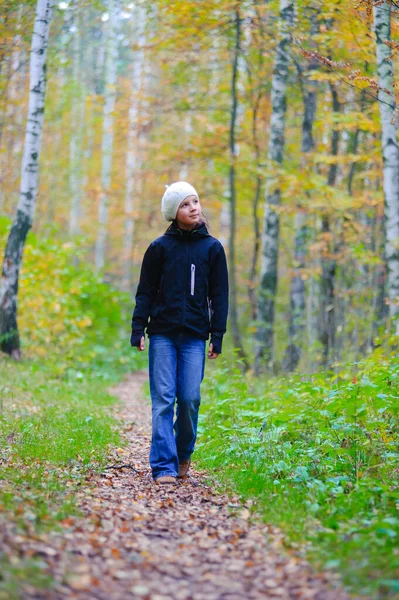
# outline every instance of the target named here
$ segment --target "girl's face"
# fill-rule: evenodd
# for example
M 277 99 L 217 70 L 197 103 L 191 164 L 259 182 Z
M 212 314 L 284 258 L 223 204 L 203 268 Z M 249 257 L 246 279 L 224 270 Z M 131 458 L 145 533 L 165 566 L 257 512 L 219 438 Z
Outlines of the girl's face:
M 201 212 L 201 206 L 199 200 L 196 196 L 192 195 L 193 196 L 189 196 L 182 201 L 177 212 L 176 219 L 178 227 L 182 229 L 193 229 L 197 225 L 200 220 Z

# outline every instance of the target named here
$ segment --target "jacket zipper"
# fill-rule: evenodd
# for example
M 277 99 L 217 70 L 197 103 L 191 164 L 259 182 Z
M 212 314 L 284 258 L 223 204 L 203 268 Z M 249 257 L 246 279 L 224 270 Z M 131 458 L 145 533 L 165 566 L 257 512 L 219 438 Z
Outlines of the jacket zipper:
M 195 289 L 195 265 L 193 264 L 191 264 L 191 295 L 194 295 Z

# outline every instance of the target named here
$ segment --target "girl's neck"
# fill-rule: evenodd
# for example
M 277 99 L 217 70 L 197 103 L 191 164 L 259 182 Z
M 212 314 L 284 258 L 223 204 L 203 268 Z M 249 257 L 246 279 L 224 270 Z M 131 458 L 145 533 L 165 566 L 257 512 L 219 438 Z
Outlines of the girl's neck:
M 176 222 L 176 226 L 181 230 L 187 231 L 191 231 L 193 230 L 201 224 L 201 222 L 199 221 L 191 226 L 186 226 L 182 224 L 180 224 L 177 220 Z

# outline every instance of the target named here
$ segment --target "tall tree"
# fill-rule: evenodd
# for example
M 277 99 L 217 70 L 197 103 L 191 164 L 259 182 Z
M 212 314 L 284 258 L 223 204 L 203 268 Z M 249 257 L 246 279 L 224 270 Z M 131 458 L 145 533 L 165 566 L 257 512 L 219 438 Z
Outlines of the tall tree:
M 70 182 L 71 204 L 69 220 L 69 233 L 73 236 L 80 232 L 80 224 L 82 193 L 82 153 L 84 122 L 85 100 L 82 90 L 82 58 L 81 41 L 82 33 L 81 29 L 82 17 L 77 13 L 72 25 L 72 54 L 73 88 L 72 109 L 74 116 L 74 125 L 71 132 L 70 145 L 70 166 L 69 170 Z
M 262 238 L 262 256 L 257 315 L 257 328 L 255 336 L 255 361 L 254 370 L 256 374 L 260 372 L 262 357 L 266 359 L 268 367 L 272 367 L 273 359 L 273 334 L 275 310 L 275 298 L 277 287 L 277 272 L 279 229 L 279 215 L 275 208 L 279 206 L 281 193 L 279 185 L 267 189 L 266 202 L 263 233 Z M 294 20 L 294 2 L 290 0 L 280 0 L 280 10 L 279 37 L 277 45 L 272 79 L 270 132 L 268 157 L 272 165 L 281 165 L 283 161 L 287 86 L 290 58 L 291 37 L 290 33 Z
M 383 163 L 383 176 L 385 203 L 385 257 L 387 268 L 387 291 L 391 318 L 396 319 L 395 326 L 396 334 L 399 335 L 399 277 L 399 164 L 398 129 L 395 113 L 396 105 L 393 84 L 393 68 L 390 45 L 391 35 L 391 19 L 392 3 L 386 0 L 377 3 L 374 7 L 374 24 L 376 41 L 377 69 L 379 85 L 378 95 L 381 120 L 381 128 Z
M 220 67 L 218 63 L 218 59 L 220 51 L 220 33 L 216 28 L 213 32 L 210 50 L 209 53 L 209 63 L 211 71 L 208 79 L 207 94 L 209 101 L 210 122 L 216 121 L 217 115 L 215 111 L 215 108 L 218 95 L 218 90 L 220 78 Z M 215 162 L 212 154 L 207 161 L 207 175 L 205 189 L 207 195 L 211 193 L 212 187 L 212 181 L 215 175 Z M 219 19 L 220 17 L 217 10 L 216 14 Z M 224 239 L 228 239 L 226 235 Z
M 53 223 L 59 213 L 58 208 L 58 199 L 63 189 L 63 183 L 66 179 L 63 164 L 63 150 L 65 146 L 65 132 L 63 126 L 63 115 L 68 112 L 69 104 L 68 92 L 69 86 L 68 76 L 69 66 L 69 54 L 71 33 L 72 13 L 68 6 L 63 5 L 62 24 L 53 50 L 58 59 L 56 69 L 52 77 L 56 84 L 53 88 L 56 99 L 56 110 L 53 114 L 53 119 L 49 123 L 53 131 L 52 140 L 53 158 L 52 167 L 49 171 L 48 176 L 48 188 L 52 190 L 57 189 L 57 194 L 50 194 L 47 200 L 46 219 L 48 223 Z M 70 196 L 70 190 L 68 187 L 68 199 Z
M 308 231 L 307 222 L 307 216 L 303 207 L 298 203 L 294 221 L 295 238 L 294 243 L 293 274 L 290 283 L 290 305 L 288 338 L 288 345 L 286 349 L 283 364 L 284 369 L 291 372 L 297 368 L 301 355 L 301 346 L 305 325 L 305 312 L 306 308 L 305 291 L 305 284 L 302 274 L 302 270 L 305 266 L 306 248 L 306 243 Z M 318 68 L 318 63 L 312 59 L 306 73 L 298 66 L 302 91 L 303 105 L 302 135 L 301 144 L 301 170 L 309 172 L 309 155 L 314 148 L 314 140 L 313 129 L 316 112 L 316 102 L 317 98 L 316 83 L 310 81 L 312 72 Z M 318 27 L 316 19 L 317 13 L 313 13 L 311 19 L 311 34 L 317 33 Z
M 248 27 L 244 30 L 247 34 L 243 50 L 246 66 L 248 87 L 247 100 L 251 110 L 251 126 L 252 150 L 254 165 L 256 170 L 255 187 L 252 205 L 252 213 L 254 236 L 248 283 L 248 295 L 250 303 L 252 321 L 256 320 L 257 299 L 255 284 L 257 275 L 259 254 L 261 243 L 261 231 L 259 214 L 259 207 L 263 186 L 263 178 L 261 174 L 261 160 L 263 155 L 261 145 L 261 136 L 259 132 L 261 112 L 261 104 L 264 99 L 266 92 L 265 86 L 261 84 L 263 80 L 265 59 L 267 52 L 267 39 L 259 12 L 259 7 L 256 1 L 249 15 L 250 31 Z M 254 30 L 258 32 L 259 39 L 253 44 L 256 49 L 255 53 L 251 53 L 250 42 L 255 36 L 249 33 Z
M 135 27 L 135 48 L 132 63 L 131 78 L 132 76 L 129 112 L 128 146 L 126 157 L 126 179 L 125 202 L 125 220 L 124 243 L 123 287 L 126 291 L 130 290 L 132 278 L 132 255 L 134 235 L 134 220 L 135 196 L 137 193 L 137 182 L 139 175 L 140 161 L 139 134 L 140 108 L 139 95 L 142 90 L 144 63 L 145 28 L 146 24 L 146 15 L 145 8 L 141 5 L 135 5 L 133 15 Z
M 238 321 L 237 304 L 236 267 L 235 255 L 236 243 L 235 239 L 236 231 L 236 159 L 237 155 L 236 136 L 236 131 L 238 107 L 237 81 L 239 70 L 239 63 L 241 32 L 241 20 L 239 2 L 235 7 L 235 41 L 233 55 L 232 81 L 231 86 L 232 102 L 230 118 L 229 146 L 230 154 L 229 180 L 230 204 L 229 257 L 230 297 L 230 319 L 234 346 L 237 350 L 239 356 L 243 361 L 246 369 L 248 365 L 241 338 Z
M 191 112 L 191 105 L 187 110 L 184 119 L 183 136 L 184 134 L 184 145 L 183 149 L 184 153 L 184 157 L 179 171 L 179 180 L 184 181 L 189 178 L 190 155 L 191 147 L 191 138 L 193 130 L 193 120 Z
M 8 238 L 5 253 L 0 290 L 0 341 L 2 350 L 16 358 L 20 357 L 20 342 L 17 323 L 17 306 L 19 275 L 26 238 L 33 222 L 38 185 L 39 163 L 43 128 L 46 91 L 46 60 L 50 25 L 52 13 L 53 0 L 38 0 L 31 45 L 30 66 L 30 83 L 29 102 L 23 159 L 22 158 L 20 196 L 15 217 Z
M 331 215 L 326 211 L 322 216 L 322 225 L 321 229 L 323 242 L 323 248 L 321 254 L 320 300 L 319 313 L 319 326 L 318 328 L 319 340 L 322 346 L 322 357 L 320 363 L 323 368 L 329 367 L 329 360 L 334 360 L 336 328 L 335 305 L 336 269 L 337 267 L 331 227 Z M 331 156 L 336 157 L 338 154 L 339 140 L 340 134 L 338 124 L 335 123 L 331 132 Z M 341 105 L 335 85 L 331 83 L 332 104 L 333 112 L 336 117 L 341 110 Z M 330 166 L 328 172 L 327 184 L 332 187 L 336 185 L 338 169 L 338 164 L 334 161 Z
M 116 96 L 116 87 L 118 52 L 118 7 L 117 0 L 109 0 L 108 7 L 108 15 L 107 30 L 105 80 L 102 143 L 101 188 L 99 201 L 98 216 L 99 221 L 95 252 L 95 263 L 97 272 L 102 271 L 104 267 L 105 261 L 106 246 L 108 222 L 109 199 L 111 191 L 111 174 L 114 134 L 114 112 Z

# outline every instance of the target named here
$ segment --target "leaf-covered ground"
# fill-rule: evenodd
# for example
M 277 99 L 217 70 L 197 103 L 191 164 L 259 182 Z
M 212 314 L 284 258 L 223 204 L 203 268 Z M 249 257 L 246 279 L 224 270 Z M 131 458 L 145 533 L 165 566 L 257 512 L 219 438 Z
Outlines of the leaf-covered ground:
M 161 488 L 153 483 L 148 463 L 150 436 L 150 406 L 140 390 L 147 376 L 138 372 L 113 390 L 123 401 L 117 411 L 124 424 L 123 436 L 127 444 L 113 451 L 103 473 L 87 476 L 76 495 L 75 500 L 82 514 L 62 519 L 60 530 L 40 533 L 28 529 L 22 534 L 15 522 L 1 520 L 1 543 L 6 559 L 17 574 L 23 571 L 25 579 L 20 592 L 24 599 L 52 598 L 108 599 L 145 598 L 156 600 L 271 598 L 314 598 L 322 600 L 342 600 L 348 596 L 338 588 L 338 580 L 330 573 L 317 574 L 297 555 L 284 553 L 282 532 L 254 520 L 248 507 L 239 504 L 237 498 L 222 495 L 207 485 L 204 476 L 195 471 L 175 488 Z M 1 598 L 11 598 L 13 593 L 3 589 Z M 115 468 L 128 464 L 131 468 Z

